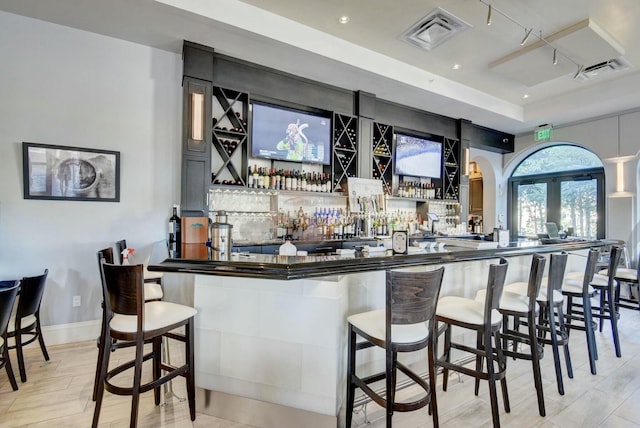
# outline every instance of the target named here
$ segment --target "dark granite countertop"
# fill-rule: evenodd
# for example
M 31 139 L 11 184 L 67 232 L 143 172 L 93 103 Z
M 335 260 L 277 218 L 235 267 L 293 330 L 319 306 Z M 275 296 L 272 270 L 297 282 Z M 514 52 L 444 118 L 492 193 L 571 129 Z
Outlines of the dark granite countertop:
M 183 258 L 169 258 L 159 263 L 153 263 L 148 266 L 150 271 L 155 271 L 271 279 L 281 279 L 290 280 L 415 266 L 448 263 L 525 255 L 536 253 L 546 253 L 578 250 L 609 245 L 615 243 L 610 241 L 569 241 L 543 245 L 536 241 L 522 241 L 503 248 L 477 250 L 462 247 L 446 246 L 440 250 L 426 250 L 422 253 L 403 255 L 393 255 L 391 251 L 376 253 L 357 252 L 353 255 L 333 255 L 287 256 L 245 253 L 234 254 L 230 261 L 219 261 L 211 260 L 211 250 L 202 244 L 189 244 L 183 246 Z

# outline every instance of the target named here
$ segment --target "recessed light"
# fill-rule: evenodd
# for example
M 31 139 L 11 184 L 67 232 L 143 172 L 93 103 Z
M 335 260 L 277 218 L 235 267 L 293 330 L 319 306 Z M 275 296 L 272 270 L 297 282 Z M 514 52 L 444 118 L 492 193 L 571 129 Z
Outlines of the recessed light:
M 529 96 L 529 94 L 523 94 L 523 99 L 527 99 Z
M 454 64 L 452 67 L 453 70 L 457 70 L 460 69 L 461 65 L 460 67 L 460 64 Z
M 350 20 L 350 18 L 348 16 L 344 15 L 340 17 L 338 21 L 341 24 L 347 24 Z

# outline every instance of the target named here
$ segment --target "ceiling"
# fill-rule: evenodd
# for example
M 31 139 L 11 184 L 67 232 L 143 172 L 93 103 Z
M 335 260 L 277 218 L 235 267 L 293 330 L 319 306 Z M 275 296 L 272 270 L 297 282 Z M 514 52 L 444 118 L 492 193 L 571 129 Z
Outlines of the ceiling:
M 392 3 L 387 0 L 90 0 L 0 0 L 1 10 L 179 53 L 184 39 L 213 47 L 218 52 L 345 88 L 370 92 L 381 98 L 451 117 L 468 119 L 481 125 L 517 134 L 529 132 L 538 125 L 549 123 L 558 126 L 640 107 L 640 32 L 640 2 L 636 0 L 404 0 Z M 402 39 L 403 33 L 438 7 L 466 23 L 469 27 L 428 52 Z M 617 59 L 628 67 L 587 80 L 574 77 L 580 66 L 588 67 L 603 59 Z M 337 21 L 342 14 L 350 17 L 346 25 Z M 532 33 L 523 47 L 520 43 L 530 28 Z M 487 25 L 490 5 L 492 10 L 491 25 Z M 557 65 L 552 63 L 556 49 Z M 540 36 L 551 44 L 539 40 Z

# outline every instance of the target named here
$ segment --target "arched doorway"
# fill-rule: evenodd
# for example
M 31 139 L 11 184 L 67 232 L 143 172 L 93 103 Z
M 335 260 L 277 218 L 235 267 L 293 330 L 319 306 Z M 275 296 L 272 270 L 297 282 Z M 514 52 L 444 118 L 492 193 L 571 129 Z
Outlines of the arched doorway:
M 540 234 L 546 233 L 545 222 L 555 222 L 560 229 L 571 235 L 592 239 L 605 237 L 605 201 L 604 168 L 600 159 L 592 152 L 579 146 L 567 144 L 559 144 L 540 149 L 527 157 L 515 168 L 509 180 L 508 223 L 511 230 L 512 239 L 523 238 L 535 238 Z

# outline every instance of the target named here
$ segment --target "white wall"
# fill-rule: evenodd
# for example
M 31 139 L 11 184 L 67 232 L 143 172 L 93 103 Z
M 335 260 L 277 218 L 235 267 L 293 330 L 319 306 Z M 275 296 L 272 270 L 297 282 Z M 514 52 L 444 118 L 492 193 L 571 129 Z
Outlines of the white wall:
M 0 280 L 38 274 L 49 268 L 49 277 L 41 312 L 43 325 L 56 325 L 99 319 L 101 296 L 96 251 L 123 238 L 144 257 L 153 242 L 164 239 L 171 204 L 179 202 L 181 145 L 182 60 L 179 55 L 111 38 L 0 12 L 0 184 Z M 22 141 L 113 150 L 121 152 L 121 182 L 120 203 L 23 200 L 22 159 Z M 74 294 L 82 296 L 82 307 L 71 307 Z

